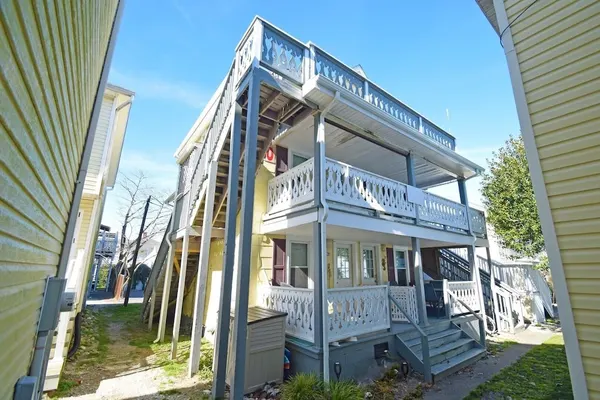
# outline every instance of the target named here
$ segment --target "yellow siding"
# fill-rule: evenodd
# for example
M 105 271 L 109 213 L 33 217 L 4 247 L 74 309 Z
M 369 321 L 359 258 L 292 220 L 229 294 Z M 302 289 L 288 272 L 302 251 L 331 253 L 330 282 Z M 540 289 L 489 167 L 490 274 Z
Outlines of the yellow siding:
M 0 81 L 0 194 L 0 341 L 0 398 L 11 398 L 16 380 L 28 372 L 35 338 L 36 323 L 41 305 L 45 278 L 56 273 L 82 150 L 118 1 L 87 2 L 73 1 L 43 2 L 9 0 L 3 1 L 0 16 L 0 57 L 2 64 Z
M 600 398 L 600 50 L 600 2 L 592 0 L 566 1 L 556 2 L 539 2 L 529 9 L 511 29 L 518 59 L 537 148 L 566 278 L 590 398 Z M 524 0 L 505 1 L 508 20 L 512 21 L 531 1 Z
M 94 208 L 94 198 L 87 197 L 83 197 L 81 200 L 79 209 L 84 212 L 81 218 L 81 223 L 76 243 L 76 249 L 84 249 L 86 242 L 92 219 L 92 215 Z

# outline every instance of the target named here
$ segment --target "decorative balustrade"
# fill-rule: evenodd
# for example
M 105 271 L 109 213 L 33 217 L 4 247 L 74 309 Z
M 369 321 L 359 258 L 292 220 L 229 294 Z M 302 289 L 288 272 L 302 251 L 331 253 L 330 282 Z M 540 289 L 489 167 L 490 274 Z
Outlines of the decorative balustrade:
M 429 192 L 424 192 L 424 204 L 419 206 L 419 218 L 424 221 L 443 226 L 464 230 L 468 230 L 468 224 L 466 207 L 463 205 L 433 194 Z
M 314 342 L 314 297 L 312 289 L 304 289 L 284 287 L 267 286 L 262 288 L 262 302 L 264 307 L 277 311 L 287 313 L 286 322 L 286 334 L 310 342 Z
M 326 199 L 365 208 L 407 217 L 415 218 L 415 205 L 407 201 L 407 189 L 405 184 L 371 173 L 331 159 L 327 159 L 325 167 L 325 181 Z
M 418 205 L 408 200 L 408 185 L 331 159 L 326 159 L 325 168 L 325 196 L 327 200 L 398 216 L 417 219 L 416 209 L 420 210 L 418 216 L 422 224 L 427 225 L 434 224 L 441 227 L 456 230 L 468 231 L 467 215 L 465 206 L 427 192 L 423 192 L 424 200 L 422 205 Z M 289 209 L 295 206 L 309 202 L 314 198 L 314 162 L 312 158 L 302 164 L 287 171 L 271 180 L 268 185 L 268 199 L 267 212 L 271 214 Z
M 268 197 L 267 212 L 272 213 L 288 209 L 295 206 L 314 200 L 314 161 L 312 158 L 296 167 L 291 169 L 269 181 L 268 188 Z
M 416 130 L 436 143 L 447 148 L 455 150 L 455 139 L 449 134 L 438 127 L 380 88 L 375 84 L 351 68 L 312 44 L 307 45 L 300 42 L 261 19 L 257 19 L 236 50 L 236 81 L 240 80 L 256 58 L 263 65 L 277 73 L 289 78 L 297 83 L 302 84 L 307 80 L 316 76 L 321 76 L 332 82 L 340 88 L 371 104 L 387 114 Z
M 473 281 L 448 281 L 448 290 L 458 299 L 459 299 L 469 306 L 472 310 L 479 311 L 481 308 L 479 298 L 477 292 L 477 284 Z M 470 311 L 450 295 L 450 315 L 453 316 L 467 313 Z
M 416 295 L 416 288 L 408 286 L 390 286 L 389 289 L 390 294 L 404 309 L 415 322 L 419 323 L 419 319 Z M 393 322 L 410 322 L 395 304 L 391 303 L 391 316 Z
M 469 208 L 470 221 L 471 225 L 471 229 L 476 235 L 485 237 L 487 236 L 486 223 L 485 214 L 483 211 L 477 210 L 473 208 Z
M 328 325 L 327 325 L 329 341 L 337 341 L 360 335 L 371 333 L 390 328 L 389 300 L 388 299 L 388 285 L 383 286 L 376 286 L 332 289 L 328 290 L 327 299 L 329 312 Z
M 382 90 L 375 87 L 374 85 L 370 84 L 369 89 L 369 93 L 367 97 L 369 103 L 370 103 L 381 110 L 389 114 L 400 121 L 416 130 L 420 130 L 420 117 L 406 106 L 386 93 Z

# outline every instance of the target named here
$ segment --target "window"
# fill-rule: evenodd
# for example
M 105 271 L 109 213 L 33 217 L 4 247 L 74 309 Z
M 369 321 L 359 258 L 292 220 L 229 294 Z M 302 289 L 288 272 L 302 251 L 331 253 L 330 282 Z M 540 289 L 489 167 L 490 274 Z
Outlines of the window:
M 308 160 L 308 158 L 294 153 L 292 153 L 292 168 L 297 166 Z
M 338 247 L 336 256 L 337 262 L 337 279 L 350 279 L 350 247 Z
M 290 284 L 295 287 L 300 288 L 308 288 L 309 279 L 308 248 L 308 244 L 304 243 L 292 242 L 290 246 Z
M 370 247 L 366 247 L 362 249 L 363 267 L 363 278 L 366 279 L 371 280 L 375 279 L 375 254 L 374 248 Z
M 404 250 L 394 250 L 394 263 L 396 271 L 396 276 L 398 285 L 403 286 L 407 286 L 408 284 L 407 277 L 406 254 Z

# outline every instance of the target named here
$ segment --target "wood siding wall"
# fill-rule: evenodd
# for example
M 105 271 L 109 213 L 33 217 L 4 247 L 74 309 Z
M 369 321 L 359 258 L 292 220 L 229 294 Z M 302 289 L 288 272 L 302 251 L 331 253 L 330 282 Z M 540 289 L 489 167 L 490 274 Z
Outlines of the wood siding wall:
M 0 78 L 0 188 L 0 318 L 0 398 L 11 398 L 16 381 L 28 372 L 34 344 L 46 277 L 56 274 L 87 130 L 119 0 L 96 2 L 65 1 L 41 2 L 8 0 L 2 2 L 0 17 L 0 51 L 2 62 Z
M 590 398 L 600 399 L 600 51 L 600 2 L 594 0 L 537 2 L 511 28 L 531 122 L 561 257 Z M 532 2 L 528 0 L 504 1 L 508 21 L 512 20 Z

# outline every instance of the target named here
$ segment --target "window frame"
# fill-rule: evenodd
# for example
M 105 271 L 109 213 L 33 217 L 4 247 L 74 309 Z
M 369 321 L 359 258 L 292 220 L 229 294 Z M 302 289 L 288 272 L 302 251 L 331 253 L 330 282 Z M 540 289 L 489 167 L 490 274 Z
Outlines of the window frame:
M 291 237 L 287 236 L 286 239 L 286 278 L 285 282 L 291 285 L 291 269 L 296 267 L 292 267 L 291 262 L 292 248 L 292 244 L 303 244 L 307 245 L 307 261 L 308 265 L 305 267 L 308 267 L 308 289 L 314 289 L 314 279 L 313 281 L 314 274 L 313 267 L 312 246 L 312 242 L 304 238 Z M 307 289 L 305 288 L 298 288 L 301 289 Z
M 410 286 L 410 268 L 409 253 L 408 255 L 409 250 L 408 247 L 400 246 L 393 246 L 394 266 L 394 274 L 396 282 L 399 284 L 398 275 L 398 270 L 395 257 L 396 257 L 396 251 L 400 251 L 404 253 L 405 265 L 404 271 L 405 270 L 407 286 Z
M 376 285 L 380 282 L 381 276 L 381 258 L 379 253 L 380 249 L 380 245 L 376 243 L 366 243 L 360 242 L 359 261 L 360 279 L 362 285 Z M 365 278 L 364 275 L 363 252 L 365 249 L 369 250 L 373 250 L 373 268 L 374 278 Z

